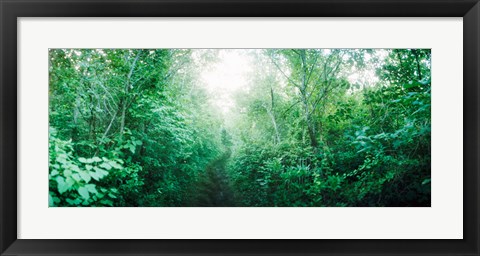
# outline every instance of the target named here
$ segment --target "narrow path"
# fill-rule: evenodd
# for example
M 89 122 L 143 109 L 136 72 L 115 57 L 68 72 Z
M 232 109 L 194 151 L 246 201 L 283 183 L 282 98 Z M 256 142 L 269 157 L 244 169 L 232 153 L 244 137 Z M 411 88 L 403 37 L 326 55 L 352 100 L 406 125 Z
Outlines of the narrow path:
M 234 202 L 233 191 L 230 185 L 229 178 L 226 172 L 226 165 L 227 161 L 230 156 L 230 152 L 226 152 L 216 159 L 211 162 L 206 168 L 205 173 L 198 184 L 195 198 L 196 198 L 194 206 L 205 207 L 224 207 L 235 206 Z

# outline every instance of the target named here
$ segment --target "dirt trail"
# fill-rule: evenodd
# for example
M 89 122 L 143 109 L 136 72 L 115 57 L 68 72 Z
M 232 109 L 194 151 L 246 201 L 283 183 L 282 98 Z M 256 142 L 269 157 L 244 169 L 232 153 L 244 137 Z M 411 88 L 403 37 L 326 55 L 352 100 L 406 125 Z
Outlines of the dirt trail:
M 233 193 L 226 170 L 226 165 L 227 161 L 230 156 L 229 152 L 222 154 L 219 158 L 212 161 L 206 168 L 205 174 L 203 176 L 197 186 L 195 205 L 193 206 L 206 207 L 224 207 L 235 206 L 234 201 Z

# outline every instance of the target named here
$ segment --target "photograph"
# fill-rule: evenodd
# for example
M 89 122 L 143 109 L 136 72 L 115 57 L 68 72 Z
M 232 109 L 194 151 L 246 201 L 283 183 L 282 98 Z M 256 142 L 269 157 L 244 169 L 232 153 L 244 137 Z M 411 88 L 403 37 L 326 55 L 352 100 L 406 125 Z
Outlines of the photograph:
M 431 207 L 431 137 L 431 49 L 296 48 L 232 49 L 119 49 L 49 48 L 48 53 L 48 102 L 49 146 L 48 207 Z
M 414 0 L 410 1 L 320 0 L 217 1 L 163 0 L 136 1 L 46 0 L 24 1 L 0 0 L 0 57 L 0 149 L 0 255 L 162 255 L 291 256 L 295 255 L 346 256 L 480 255 L 479 155 L 480 131 L 480 0 Z

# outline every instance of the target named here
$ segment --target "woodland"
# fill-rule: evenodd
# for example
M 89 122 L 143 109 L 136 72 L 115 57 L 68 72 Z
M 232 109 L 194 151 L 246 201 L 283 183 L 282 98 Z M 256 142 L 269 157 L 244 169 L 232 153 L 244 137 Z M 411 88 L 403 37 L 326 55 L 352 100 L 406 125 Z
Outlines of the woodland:
M 49 49 L 49 207 L 430 207 L 431 201 L 431 49 Z

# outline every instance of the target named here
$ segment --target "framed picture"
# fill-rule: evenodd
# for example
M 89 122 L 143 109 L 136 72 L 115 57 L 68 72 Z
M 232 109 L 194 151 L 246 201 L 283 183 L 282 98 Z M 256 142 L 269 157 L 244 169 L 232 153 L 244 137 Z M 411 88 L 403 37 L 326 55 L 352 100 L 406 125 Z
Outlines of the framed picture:
M 473 255 L 480 254 L 478 164 L 479 6 L 478 1 L 266 1 L 123 1 L 2 1 L 1 57 L 1 216 L 0 255 L 193 255 L 197 254 L 296 255 L 300 254 Z

